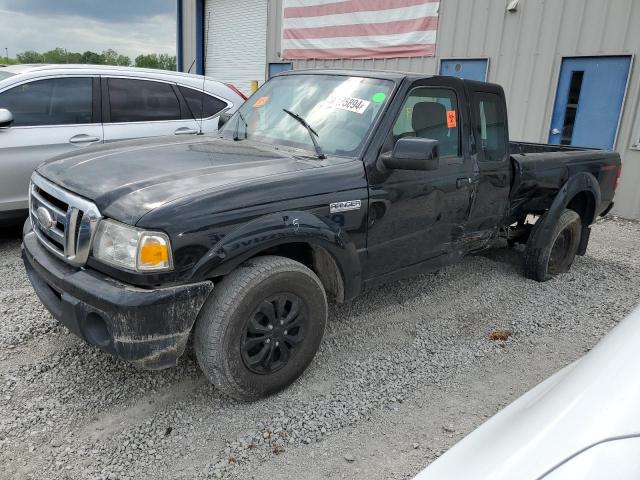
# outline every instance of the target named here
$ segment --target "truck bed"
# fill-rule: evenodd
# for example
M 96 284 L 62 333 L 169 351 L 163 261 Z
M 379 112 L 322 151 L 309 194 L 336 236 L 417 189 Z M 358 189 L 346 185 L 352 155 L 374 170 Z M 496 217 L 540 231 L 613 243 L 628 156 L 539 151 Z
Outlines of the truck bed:
M 509 144 L 510 154 L 517 154 L 541 153 L 558 152 L 581 151 L 595 150 L 599 150 L 566 145 L 559 145 L 525 142 L 510 141 Z
M 588 172 L 596 178 L 600 186 L 601 198 L 599 204 L 595 206 L 596 214 L 600 214 L 608 208 L 612 202 L 614 194 L 614 186 L 620 159 L 618 152 L 570 146 L 519 142 L 509 142 L 513 173 L 511 195 L 511 215 L 516 218 L 523 212 L 544 212 L 562 186 L 571 176 L 583 172 Z

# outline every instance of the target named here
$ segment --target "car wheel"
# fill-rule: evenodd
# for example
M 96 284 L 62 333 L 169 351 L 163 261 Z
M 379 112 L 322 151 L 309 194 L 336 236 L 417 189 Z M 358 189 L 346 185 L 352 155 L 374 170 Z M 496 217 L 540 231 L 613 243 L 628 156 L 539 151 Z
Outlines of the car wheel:
M 581 233 L 581 217 L 573 210 L 565 209 L 553 227 L 549 229 L 544 229 L 546 214 L 542 216 L 534 226 L 528 240 L 525 252 L 525 275 L 529 278 L 539 281 L 545 281 L 561 273 L 568 272 L 575 258 L 579 246 Z
M 229 396 L 243 400 L 257 399 L 281 390 L 296 380 L 310 364 L 321 343 L 327 319 L 327 299 L 322 283 L 313 271 L 300 263 L 284 257 L 264 256 L 254 258 L 241 265 L 216 285 L 197 318 L 194 339 L 197 360 L 205 375 L 216 387 Z

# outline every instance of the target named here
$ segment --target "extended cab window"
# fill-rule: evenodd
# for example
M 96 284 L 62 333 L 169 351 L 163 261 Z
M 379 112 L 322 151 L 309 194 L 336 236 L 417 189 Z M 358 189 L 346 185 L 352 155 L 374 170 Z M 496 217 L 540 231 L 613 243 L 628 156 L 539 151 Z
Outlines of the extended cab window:
M 179 86 L 180 91 L 184 97 L 188 105 L 188 107 L 195 118 L 208 118 L 215 115 L 228 106 L 227 103 L 217 98 L 197 90 L 182 86 Z
M 452 90 L 428 87 L 420 87 L 411 91 L 404 104 L 393 129 L 394 142 L 403 137 L 418 137 L 431 139 L 439 141 L 439 150 L 440 156 L 459 156 L 458 108 L 456 95 Z
M 502 161 L 505 157 L 507 153 L 507 144 L 505 119 L 505 115 L 501 98 L 495 94 L 483 92 L 475 92 L 475 99 L 476 117 L 478 120 L 478 136 L 480 143 L 479 149 L 481 154 L 479 160 L 486 161 Z
M 180 103 L 173 90 L 172 86 L 167 83 L 130 79 L 108 78 L 110 109 L 110 122 L 138 122 L 168 120 L 177 120 L 181 119 Z
M 15 87 L 0 94 L 0 108 L 5 108 L 12 112 L 14 118 L 13 127 L 27 126 L 83 124 L 92 123 L 92 78 L 56 78 L 30 82 Z

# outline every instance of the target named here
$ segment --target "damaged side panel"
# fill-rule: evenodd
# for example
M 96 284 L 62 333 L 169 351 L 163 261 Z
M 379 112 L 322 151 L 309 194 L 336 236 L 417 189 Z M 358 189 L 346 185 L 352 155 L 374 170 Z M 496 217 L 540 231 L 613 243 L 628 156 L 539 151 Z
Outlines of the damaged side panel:
M 510 195 L 510 219 L 517 219 L 528 213 L 541 213 L 550 208 L 561 189 L 570 179 L 586 174 L 595 180 L 594 184 L 602 183 L 603 176 L 609 173 L 609 169 L 604 169 L 603 165 L 617 165 L 619 161 L 618 153 L 598 150 L 583 149 L 574 147 L 554 146 L 511 142 L 513 173 L 513 182 Z M 613 190 L 607 196 L 603 195 L 602 203 L 605 207 L 613 199 Z

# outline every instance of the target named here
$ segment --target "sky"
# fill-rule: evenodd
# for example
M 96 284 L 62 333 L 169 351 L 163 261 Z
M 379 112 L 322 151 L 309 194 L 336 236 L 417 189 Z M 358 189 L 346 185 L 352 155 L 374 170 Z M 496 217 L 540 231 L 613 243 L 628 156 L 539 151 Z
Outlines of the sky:
M 176 0 L 0 0 L 0 58 L 5 56 L 5 48 L 9 48 L 9 56 L 15 58 L 16 54 L 28 50 L 43 52 L 58 47 L 72 51 L 83 52 L 87 50 L 98 52 L 111 48 L 133 59 L 141 53 L 167 53 L 175 56 L 176 46 Z

